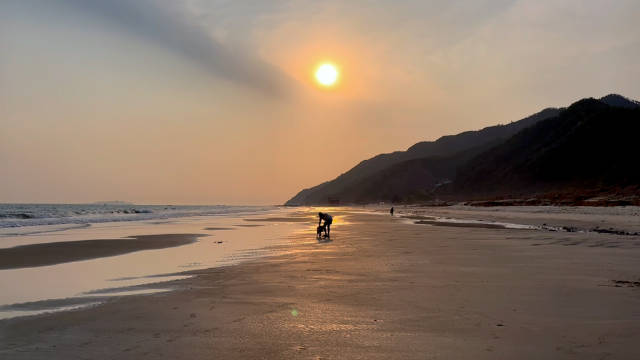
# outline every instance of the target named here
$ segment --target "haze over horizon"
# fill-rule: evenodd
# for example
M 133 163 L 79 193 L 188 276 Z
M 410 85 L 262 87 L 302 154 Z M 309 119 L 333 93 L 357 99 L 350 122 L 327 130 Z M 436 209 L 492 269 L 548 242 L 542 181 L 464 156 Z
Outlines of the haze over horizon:
M 115 200 L 152 204 L 281 204 L 301 189 L 332 179 L 364 159 L 380 153 L 405 149 L 417 142 L 520 119 L 547 107 L 560 107 L 584 97 L 600 97 L 613 92 L 640 99 L 640 48 L 639 1 L 562 1 L 408 1 L 400 3 L 380 1 L 270 1 L 232 2 L 226 1 L 100 0 L 10 0 L 0 3 L 0 167 L 0 202 L 89 202 Z M 325 60 L 337 64 L 341 81 L 332 89 L 320 88 L 313 80 L 313 69 Z

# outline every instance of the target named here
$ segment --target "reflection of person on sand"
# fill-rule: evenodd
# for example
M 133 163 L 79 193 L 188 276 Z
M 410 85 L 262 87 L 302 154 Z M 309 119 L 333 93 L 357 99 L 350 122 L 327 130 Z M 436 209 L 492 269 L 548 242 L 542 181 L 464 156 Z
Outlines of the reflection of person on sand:
M 325 232 L 325 237 L 329 238 L 330 236 L 330 226 L 332 223 L 332 217 L 330 214 L 326 213 L 318 212 L 319 220 L 318 226 L 320 226 L 322 221 L 324 220 L 324 224 L 323 224 Z
M 391 216 L 395 215 L 394 214 L 394 207 L 391 207 L 390 212 Z

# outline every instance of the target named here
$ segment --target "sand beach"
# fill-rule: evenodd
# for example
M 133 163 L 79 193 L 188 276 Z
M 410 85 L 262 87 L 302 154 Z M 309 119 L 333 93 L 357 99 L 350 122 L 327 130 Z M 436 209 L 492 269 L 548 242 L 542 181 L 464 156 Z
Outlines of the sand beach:
M 316 242 L 313 223 L 306 229 L 285 234 L 293 241 L 287 245 L 279 245 L 279 254 L 235 265 L 192 271 L 193 277 L 173 282 L 176 290 L 149 295 L 111 298 L 101 305 L 78 310 L 0 321 L 1 357 L 11 359 L 138 359 L 142 358 L 241 359 L 579 359 L 632 359 L 640 357 L 637 341 L 640 337 L 640 237 L 593 232 L 449 225 L 415 224 L 418 220 L 355 209 L 328 209 L 336 218 L 331 241 Z M 547 223 L 562 222 L 563 217 L 577 218 L 588 228 L 596 227 L 603 216 L 611 227 L 628 229 L 634 210 L 625 210 L 623 215 L 590 213 L 576 208 L 564 216 L 547 212 Z M 521 225 L 535 225 L 541 215 L 527 209 L 516 211 L 493 211 L 490 221 L 510 223 L 517 217 Z M 456 209 L 469 218 L 482 219 L 470 209 Z M 257 220 L 255 224 L 284 221 L 287 217 Z M 317 211 L 308 208 L 308 219 Z

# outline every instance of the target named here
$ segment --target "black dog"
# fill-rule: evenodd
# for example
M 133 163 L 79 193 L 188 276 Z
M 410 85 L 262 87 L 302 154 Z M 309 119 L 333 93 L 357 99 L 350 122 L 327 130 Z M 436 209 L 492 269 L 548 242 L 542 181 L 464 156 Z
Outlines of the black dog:
M 322 234 L 325 230 L 325 225 L 322 225 L 317 227 L 317 239 L 321 239 L 322 238 Z

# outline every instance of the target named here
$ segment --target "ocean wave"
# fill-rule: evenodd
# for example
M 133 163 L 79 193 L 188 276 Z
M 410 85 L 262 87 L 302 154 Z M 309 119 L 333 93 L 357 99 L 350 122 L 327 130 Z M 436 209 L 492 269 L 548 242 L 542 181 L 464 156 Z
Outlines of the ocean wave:
M 223 215 L 245 213 L 258 213 L 274 209 L 274 206 L 229 206 L 225 205 L 203 206 L 146 205 L 76 204 L 0 204 L 0 228 L 14 228 L 32 226 L 75 224 L 87 224 L 109 222 L 156 220 L 195 216 Z

